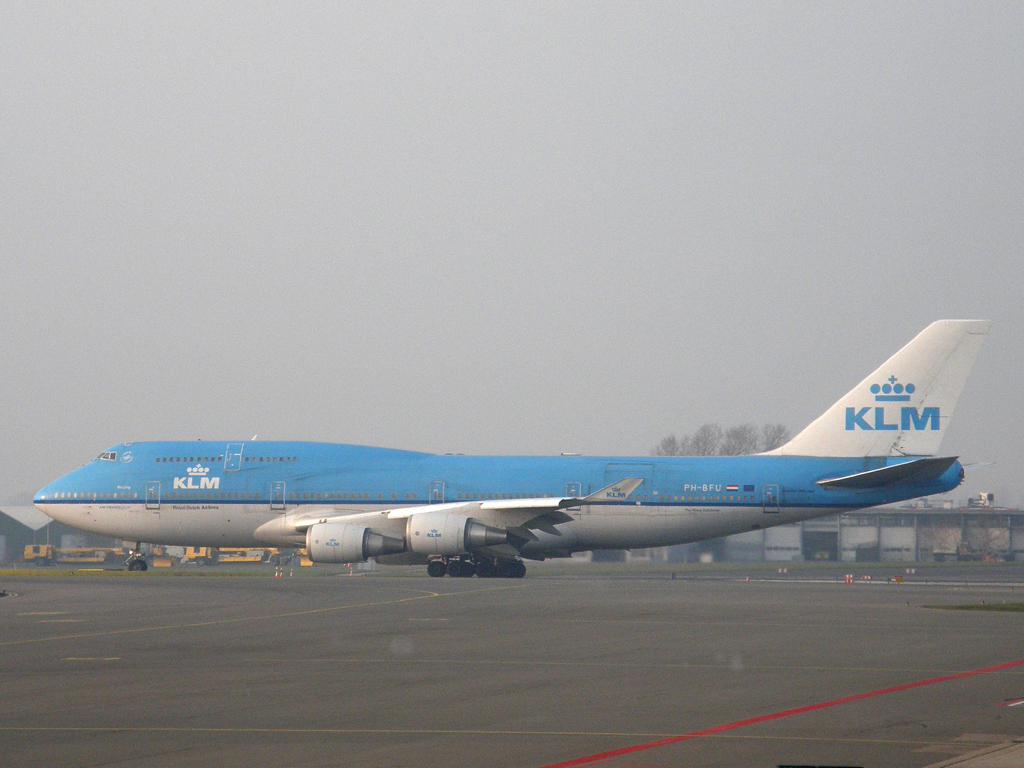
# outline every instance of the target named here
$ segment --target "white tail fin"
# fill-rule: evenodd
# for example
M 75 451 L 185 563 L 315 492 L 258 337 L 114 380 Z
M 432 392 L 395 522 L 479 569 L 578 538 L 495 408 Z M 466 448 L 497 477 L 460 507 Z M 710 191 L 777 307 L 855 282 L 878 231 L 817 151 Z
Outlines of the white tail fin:
M 770 453 L 782 455 L 824 456 L 930 456 L 936 453 L 971 368 L 990 325 L 987 320 L 940 320 L 930 325 L 868 377 L 786 444 Z

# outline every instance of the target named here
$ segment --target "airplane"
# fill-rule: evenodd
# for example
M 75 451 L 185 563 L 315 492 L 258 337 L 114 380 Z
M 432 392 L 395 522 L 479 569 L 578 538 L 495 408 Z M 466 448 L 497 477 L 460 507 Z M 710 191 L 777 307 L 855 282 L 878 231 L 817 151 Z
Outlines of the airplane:
M 964 469 L 957 457 L 935 455 L 990 323 L 985 320 L 939 320 L 929 326 L 785 445 L 761 454 L 730 457 L 465 456 L 314 442 L 244 441 L 139 442 L 115 445 L 92 461 L 47 485 L 34 496 L 34 504 L 48 516 L 78 529 L 138 542 L 127 563 L 129 570 L 146 570 L 140 542 L 184 546 L 305 548 L 313 562 L 352 563 L 374 559 L 383 564 L 425 564 L 430 576 L 520 578 L 527 572 L 523 560 L 542 560 L 588 550 L 650 548 L 697 541 L 951 491 L 964 481 Z

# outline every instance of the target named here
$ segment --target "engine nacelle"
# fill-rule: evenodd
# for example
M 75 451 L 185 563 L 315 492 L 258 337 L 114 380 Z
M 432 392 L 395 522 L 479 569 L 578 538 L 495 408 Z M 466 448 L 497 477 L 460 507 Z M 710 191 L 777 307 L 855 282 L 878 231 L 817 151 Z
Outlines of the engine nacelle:
M 423 554 L 448 555 L 463 554 L 482 547 L 506 543 L 508 534 L 506 530 L 488 526 L 474 519 L 438 512 L 426 512 L 411 515 L 407 520 L 406 539 L 410 551 Z
M 405 551 L 405 544 L 403 540 L 379 534 L 366 527 L 341 523 L 317 523 L 309 528 L 306 533 L 306 548 L 310 558 L 313 562 L 338 563 L 361 562 L 378 555 L 399 553 Z

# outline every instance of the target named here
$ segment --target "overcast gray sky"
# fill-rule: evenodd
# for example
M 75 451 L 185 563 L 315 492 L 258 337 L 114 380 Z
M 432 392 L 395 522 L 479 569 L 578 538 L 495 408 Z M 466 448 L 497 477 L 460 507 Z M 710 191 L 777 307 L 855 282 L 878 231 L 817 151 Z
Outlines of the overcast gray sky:
M 969 461 L 997 461 L 973 472 L 955 497 L 992 489 L 1000 502 L 1024 503 L 1024 257 L 1024 5 L 984 3 L 631 4 L 473 3 L 440 4 L 4 3 L 0 6 L 0 224 L 3 430 L 0 501 L 14 502 L 119 441 L 152 439 L 298 439 L 362 443 L 440 452 L 646 454 L 666 433 L 691 431 L 703 422 L 779 421 L 798 431 L 935 318 L 988 317 L 995 321 L 942 448 Z

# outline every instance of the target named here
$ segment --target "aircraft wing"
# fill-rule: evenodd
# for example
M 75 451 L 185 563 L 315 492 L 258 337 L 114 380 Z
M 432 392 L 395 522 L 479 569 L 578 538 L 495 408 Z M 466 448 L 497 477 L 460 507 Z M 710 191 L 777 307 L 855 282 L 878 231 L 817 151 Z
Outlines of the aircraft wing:
M 554 525 L 574 520 L 564 510 L 594 503 L 621 503 L 643 482 L 643 478 L 626 478 L 585 497 L 540 497 L 521 499 L 479 500 L 429 504 L 372 511 L 352 510 L 327 506 L 308 509 L 274 519 L 257 529 L 256 538 L 268 541 L 287 541 L 296 546 L 303 546 L 306 530 L 317 523 L 352 523 L 372 528 L 383 517 L 392 520 L 408 518 L 418 514 L 435 513 L 458 515 L 477 520 L 487 525 L 508 530 L 511 542 L 521 545 L 538 538 L 530 530 L 535 529 L 554 535 L 561 535 Z
M 537 514 L 542 514 L 544 510 L 557 510 L 580 506 L 585 504 L 613 502 L 620 503 L 625 499 L 643 482 L 643 478 L 626 478 L 585 497 L 537 497 L 521 499 L 509 499 L 453 502 L 397 508 L 388 512 L 388 518 L 402 518 L 425 512 L 450 511 L 465 508 L 500 511 L 524 511 L 537 510 Z
M 626 478 L 583 498 L 573 497 L 489 500 L 481 502 L 480 507 L 485 510 L 490 509 L 498 510 L 509 509 L 562 509 L 587 504 L 613 502 L 620 503 L 625 499 L 643 482 L 643 478 Z
M 537 529 L 556 535 L 560 535 L 554 526 L 574 519 L 563 510 L 590 504 L 615 502 L 620 504 L 643 482 L 643 478 L 626 478 L 585 497 L 538 497 L 522 499 L 487 500 L 424 505 L 394 509 L 387 513 L 389 518 L 405 518 L 422 513 L 444 511 L 464 514 L 492 526 L 506 528 L 525 540 L 536 539 L 529 529 Z

